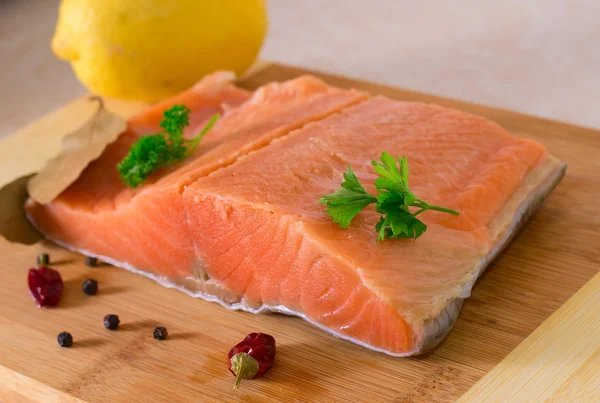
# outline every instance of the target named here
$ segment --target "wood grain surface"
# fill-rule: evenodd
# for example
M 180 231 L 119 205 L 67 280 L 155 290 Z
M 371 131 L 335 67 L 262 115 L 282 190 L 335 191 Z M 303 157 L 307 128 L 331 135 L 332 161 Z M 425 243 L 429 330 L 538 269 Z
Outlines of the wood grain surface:
M 192 298 L 176 290 L 163 288 L 153 281 L 107 265 L 91 269 L 84 266 L 82 257 L 45 242 L 27 245 L 17 241 L 35 242 L 36 236 L 26 229 L 16 230 L 24 224 L 19 205 L 24 196 L 22 180 L 0 190 L 0 207 L 12 206 L 7 218 L 0 220 L 0 233 L 14 242 L 0 239 L 0 274 L 3 288 L 0 297 L 0 401 L 87 402 L 218 402 L 233 401 L 256 402 L 453 402 L 490 371 L 599 270 L 600 210 L 595 200 L 600 188 L 600 132 L 496 109 L 320 74 L 329 83 L 343 87 L 353 87 L 399 99 L 429 101 L 476 113 L 497 121 L 514 135 L 536 139 L 546 145 L 551 153 L 569 164 L 567 175 L 513 242 L 478 281 L 465 304 L 454 329 L 440 346 L 421 358 L 395 358 L 373 352 L 326 334 L 297 318 L 280 315 L 256 315 L 226 310 L 219 305 Z M 262 379 L 243 382 L 239 391 L 232 391 L 233 377 L 226 369 L 227 350 L 251 331 L 270 332 L 279 343 L 275 365 Z M 47 251 L 65 281 L 65 292 L 59 308 L 37 309 L 28 292 L 25 275 L 40 251 Z M 270 65 L 242 81 L 241 86 L 251 89 L 270 81 L 282 81 L 307 72 L 301 69 Z M 120 315 L 122 326 L 114 333 L 102 328 L 102 317 L 110 312 Z M 101 287 L 97 297 L 83 294 L 80 283 L 87 278 L 97 279 Z M 64 329 L 72 333 L 76 344 L 70 349 L 60 349 L 55 336 Z M 171 339 L 159 343 L 150 336 L 157 323 L 168 327 Z M 548 325 L 566 333 L 579 332 L 579 339 L 594 335 L 583 326 L 564 329 L 553 322 Z M 567 370 L 589 372 L 596 366 L 571 366 Z M 66 106 L 60 115 L 77 119 Z M 0 158 L 9 150 L 0 144 Z M 569 319 L 572 310 L 560 316 Z M 535 375 L 532 370 L 523 375 Z M 45 129 L 38 123 L 37 130 Z
M 556 402 L 597 402 L 600 398 L 600 383 L 598 379 L 600 372 L 600 274 L 598 274 L 584 286 L 487 375 L 464 395 L 458 402 L 516 402 L 533 401 Z

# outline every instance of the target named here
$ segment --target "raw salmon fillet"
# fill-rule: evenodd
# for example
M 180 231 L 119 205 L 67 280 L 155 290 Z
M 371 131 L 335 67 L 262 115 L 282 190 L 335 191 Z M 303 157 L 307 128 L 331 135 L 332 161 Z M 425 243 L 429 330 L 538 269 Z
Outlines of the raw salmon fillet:
M 195 180 L 235 161 L 239 156 L 261 147 L 310 121 L 320 119 L 367 97 L 365 93 L 331 87 L 317 78 L 306 76 L 282 83 L 273 83 L 260 88 L 253 95 L 230 84 L 232 77 L 226 73 L 217 73 L 207 77 L 190 90 L 155 107 L 130 121 L 128 130 L 106 149 L 100 158 L 90 164 L 76 182 L 51 203 L 43 206 L 32 202 L 28 203 L 27 211 L 33 222 L 46 236 L 72 248 L 108 257 L 127 266 L 174 278 L 185 278 L 196 265 L 196 253 L 188 229 L 188 223 L 181 196 L 183 189 Z M 176 103 L 183 103 L 191 110 L 189 135 L 193 136 L 215 113 L 222 113 L 221 117 L 191 157 L 176 165 L 167 167 L 157 172 L 138 188 L 129 188 L 120 178 L 116 169 L 118 163 L 127 153 L 131 145 L 142 135 L 157 132 L 163 111 Z
M 228 110 L 209 136 L 217 143 L 199 151 L 193 160 L 159 173 L 147 184 L 135 192 L 114 181 L 98 182 L 91 179 L 110 169 L 112 148 L 83 174 L 78 182 L 47 206 L 28 202 L 27 211 L 35 225 L 52 240 L 136 271 L 158 273 L 156 279 L 231 308 L 257 312 L 264 310 L 296 315 L 335 335 L 378 351 L 399 356 L 419 354 L 437 345 L 452 327 L 464 298 L 468 296 L 476 279 L 563 175 L 564 167 L 535 142 L 509 136 L 500 126 L 485 119 L 435 105 L 399 101 L 331 88 L 314 78 L 308 77 L 263 87 L 241 106 Z M 374 227 L 380 216 L 372 207 L 360 213 L 347 230 L 337 226 L 317 201 L 338 188 L 348 164 L 371 193 L 376 176 L 370 163 L 384 151 L 409 158 L 412 191 L 426 201 L 462 212 L 458 217 L 430 211 L 421 217 L 429 229 L 418 241 L 399 239 L 377 242 Z M 308 85 L 311 90 L 299 95 L 300 89 Z

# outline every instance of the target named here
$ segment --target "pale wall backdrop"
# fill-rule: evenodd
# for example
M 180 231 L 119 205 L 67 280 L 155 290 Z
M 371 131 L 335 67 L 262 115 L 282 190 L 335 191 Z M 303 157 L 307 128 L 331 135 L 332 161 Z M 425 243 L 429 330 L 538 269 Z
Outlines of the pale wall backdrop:
M 270 0 L 269 4 L 270 30 L 261 58 L 342 74 L 349 76 L 510 109 L 600 129 L 600 0 L 423 0 Z M 0 0 L 0 137 L 7 135 L 32 120 L 56 108 L 84 92 L 67 65 L 54 57 L 49 48 L 59 0 Z

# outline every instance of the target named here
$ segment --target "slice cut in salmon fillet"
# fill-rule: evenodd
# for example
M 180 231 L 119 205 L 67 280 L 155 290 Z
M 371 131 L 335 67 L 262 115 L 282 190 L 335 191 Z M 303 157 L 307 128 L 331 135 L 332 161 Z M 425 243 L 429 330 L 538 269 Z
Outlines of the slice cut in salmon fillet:
M 308 122 L 320 119 L 366 98 L 367 94 L 358 91 L 333 88 L 315 77 L 305 76 L 282 83 L 273 83 L 258 89 L 253 95 L 232 85 L 228 73 L 217 73 L 207 77 L 190 90 L 156 106 L 130 121 L 128 130 L 106 149 L 100 158 L 90 164 L 75 183 L 50 204 L 40 205 L 30 201 L 27 207 L 27 212 L 37 227 L 48 237 L 70 247 L 111 258 L 124 264 L 163 276 L 184 278 L 190 274 L 196 265 L 196 252 L 188 230 L 188 224 L 181 197 L 184 188 L 195 180 L 233 162 L 242 155 L 264 146 L 272 140 L 300 127 Z M 190 126 L 197 126 L 184 134 L 192 137 L 199 127 L 203 127 L 214 113 L 222 113 L 221 117 L 191 157 L 178 164 L 159 170 L 140 187 L 133 189 L 123 183 L 116 169 L 117 164 L 127 153 L 132 144 L 142 135 L 158 132 L 163 110 L 182 102 L 191 110 Z
M 133 192 L 114 182 L 94 182 L 98 170 L 108 172 L 114 150 L 110 150 L 71 187 L 49 205 L 27 204 L 27 212 L 36 226 L 48 237 L 68 247 L 142 273 L 153 273 L 156 280 L 232 308 L 256 312 L 265 310 L 297 315 L 330 333 L 378 351 L 398 356 L 420 354 L 437 345 L 451 328 L 476 279 L 562 177 L 565 167 L 536 142 L 512 137 L 498 125 L 480 117 L 434 105 L 399 101 L 331 88 L 313 78 L 307 77 L 263 87 L 241 106 L 227 110 L 210 135 L 216 144 L 208 144 L 190 160 L 156 174 L 148 184 Z M 374 227 L 380 215 L 370 207 L 359 214 L 348 229 L 338 227 L 317 200 L 337 189 L 349 164 L 370 193 L 376 176 L 370 163 L 384 151 L 409 158 L 412 191 L 429 202 L 462 212 L 456 217 L 430 211 L 422 216 L 429 230 L 416 241 L 399 239 L 377 242 Z

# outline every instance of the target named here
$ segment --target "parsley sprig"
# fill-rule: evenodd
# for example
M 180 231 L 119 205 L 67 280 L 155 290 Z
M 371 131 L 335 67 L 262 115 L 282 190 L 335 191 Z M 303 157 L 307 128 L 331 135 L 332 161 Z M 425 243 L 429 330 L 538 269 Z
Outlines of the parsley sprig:
M 193 154 L 205 135 L 209 131 L 219 118 L 218 114 L 213 115 L 207 124 L 196 137 L 189 139 L 183 137 L 184 128 L 188 126 L 190 110 L 184 105 L 175 105 L 164 112 L 164 119 L 159 123 L 164 132 L 140 137 L 131 147 L 129 152 L 116 167 L 123 181 L 131 187 L 136 187 L 143 183 L 146 178 L 159 168 L 179 162 Z
M 370 204 L 375 203 L 377 212 L 381 214 L 380 220 L 376 225 L 377 236 L 378 241 L 388 238 L 410 238 L 417 239 L 426 231 L 427 227 L 417 216 L 428 210 L 433 210 L 455 215 L 460 215 L 457 211 L 438 206 L 432 205 L 417 197 L 408 187 L 408 163 L 406 157 L 399 158 L 397 162 L 389 153 L 383 152 L 379 161 L 371 161 L 379 177 L 375 181 L 375 186 L 378 192 L 376 196 L 369 194 L 359 181 L 349 165 L 348 172 L 343 174 L 342 188 L 332 194 L 321 197 L 318 203 L 327 205 L 326 213 L 343 228 L 347 228 L 354 217 Z

